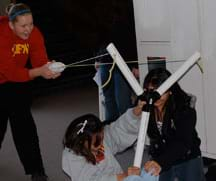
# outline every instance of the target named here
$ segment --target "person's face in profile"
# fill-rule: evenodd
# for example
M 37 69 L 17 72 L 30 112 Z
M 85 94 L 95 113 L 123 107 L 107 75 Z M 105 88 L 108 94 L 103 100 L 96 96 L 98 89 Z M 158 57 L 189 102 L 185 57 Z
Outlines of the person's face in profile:
M 99 132 L 101 133 L 97 133 L 92 136 L 91 151 L 94 155 L 98 153 L 98 152 L 101 148 L 103 146 L 104 132 L 104 131 Z

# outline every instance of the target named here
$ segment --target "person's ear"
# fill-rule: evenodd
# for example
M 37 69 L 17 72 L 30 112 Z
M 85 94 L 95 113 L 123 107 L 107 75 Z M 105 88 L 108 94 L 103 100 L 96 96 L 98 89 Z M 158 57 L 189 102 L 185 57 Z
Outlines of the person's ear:
M 14 30 L 14 26 L 12 22 L 10 20 L 9 23 L 9 27 L 13 30 Z

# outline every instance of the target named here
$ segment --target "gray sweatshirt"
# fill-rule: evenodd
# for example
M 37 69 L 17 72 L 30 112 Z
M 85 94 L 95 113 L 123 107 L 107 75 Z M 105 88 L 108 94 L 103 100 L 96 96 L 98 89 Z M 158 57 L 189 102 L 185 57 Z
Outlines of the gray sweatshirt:
M 88 163 L 84 157 L 74 154 L 73 151 L 66 148 L 63 150 L 62 163 L 62 167 L 65 173 L 70 177 L 72 181 L 117 181 L 116 175 L 123 172 L 121 167 L 118 162 L 114 156 L 115 154 L 124 150 L 133 144 L 137 138 L 140 122 L 140 117 L 135 116 L 132 111 L 132 109 L 130 109 L 117 120 L 110 125 L 105 126 L 104 133 L 104 139 L 105 159 L 101 161 L 95 165 Z

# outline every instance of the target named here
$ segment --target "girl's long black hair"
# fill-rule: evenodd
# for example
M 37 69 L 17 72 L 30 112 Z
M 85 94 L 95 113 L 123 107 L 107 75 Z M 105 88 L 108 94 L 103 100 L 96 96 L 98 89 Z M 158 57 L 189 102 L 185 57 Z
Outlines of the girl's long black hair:
M 177 82 L 173 84 L 169 89 L 172 93 L 171 100 L 172 98 L 172 105 L 174 110 L 183 108 L 185 106 L 189 106 L 190 104 L 191 97 L 182 89 L 181 88 L 180 86 Z M 155 88 L 157 88 L 171 76 L 171 74 L 168 70 L 161 68 L 151 70 L 146 76 L 143 85 L 144 89 L 147 89 L 150 84 Z
M 163 124 L 166 124 L 165 128 L 171 127 L 172 125 L 171 121 L 175 115 L 177 113 L 182 111 L 187 108 L 190 104 L 191 97 L 183 90 L 181 88 L 177 82 L 170 87 L 168 91 L 172 91 L 165 105 L 164 110 L 166 110 L 165 113 L 163 120 Z M 171 75 L 171 74 L 168 70 L 161 68 L 157 68 L 159 69 L 154 69 L 149 72 L 146 77 L 144 81 L 144 89 L 148 89 L 149 85 L 153 86 L 156 89 L 166 81 Z M 148 134 L 151 138 L 153 140 L 154 138 L 158 138 L 158 130 L 153 128 L 157 127 L 156 124 L 155 110 L 154 107 L 149 111 L 151 112 L 150 117 L 150 119 L 148 127 Z M 164 135 L 171 134 L 169 131 L 169 133 L 163 130 L 162 130 Z

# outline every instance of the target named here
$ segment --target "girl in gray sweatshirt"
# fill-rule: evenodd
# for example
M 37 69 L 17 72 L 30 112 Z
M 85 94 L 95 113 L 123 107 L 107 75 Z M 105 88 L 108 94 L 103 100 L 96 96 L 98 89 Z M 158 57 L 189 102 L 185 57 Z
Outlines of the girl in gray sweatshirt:
M 62 159 L 62 167 L 64 172 L 70 177 L 72 181 L 139 181 L 156 181 L 158 178 L 154 176 L 144 174 L 144 170 L 143 169 L 140 177 L 140 169 L 135 167 L 129 167 L 127 172 L 125 174 L 121 167 L 116 159 L 114 155 L 119 152 L 123 151 L 130 146 L 136 141 L 138 133 L 140 122 L 139 122 L 143 104 L 144 103 L 140 102 L 135 108 L 129 110 L 124 114 L 116 121 L 109 125 L 104 126 L 103 122 L 100 121 L 99 118 L 91 114 L 87 114 L 80 117 L 71 122 L 67 129 L 65 134 L 63 143 L 64 147 Z M 146 179 L 143 177 L 148 177 Z

